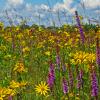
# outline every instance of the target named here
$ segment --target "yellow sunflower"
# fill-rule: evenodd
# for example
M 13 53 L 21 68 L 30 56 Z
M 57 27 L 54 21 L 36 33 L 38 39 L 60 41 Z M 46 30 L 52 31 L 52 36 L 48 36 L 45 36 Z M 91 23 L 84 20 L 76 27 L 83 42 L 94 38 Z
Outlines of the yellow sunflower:
M 42 82 L 38 85 L 36 85 L 35 91 L 37 91 L 35 92 L 45 96 L 47 93 L 48 95 L 49 88 L 48 84 L 45 83 L 47 82 Z

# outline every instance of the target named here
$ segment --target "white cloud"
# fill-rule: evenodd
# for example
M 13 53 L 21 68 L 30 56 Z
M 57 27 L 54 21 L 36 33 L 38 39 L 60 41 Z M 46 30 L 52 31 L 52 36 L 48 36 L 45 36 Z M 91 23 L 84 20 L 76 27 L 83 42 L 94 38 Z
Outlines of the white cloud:
M 65 9 L 66 7 L 64 3 L 56 3 L 56 5 L 54 5 L 53 10 L 54 12 Z
M 53 8 L 54 13 L 55 12 L 60 10 L 64 10 L 64 9 L 71 13 L 74 13 L 76 9 L 76 6 L 72 7 L 70 6 L 75 2 L 72 0 L 63 0 L 63 3 L 56 3 Z
M 95 10 L 96 15 L 97 14 L 100 14 L 100 10 Z
M 41 13 L 37 12 L 34 12 L 33 15 L 35 17 L 39 17 L 43 18 L 45 15 Z
M 7 0 L 9 4 L 12 4 L 10 5 L 15 6 L 20 5 L 24 3 L 24 0 Z
M 46 14 L 49 10 L 49 6 L 44 4 L 37 5 L 33 5 L 29 3 L 26 3 L 25 7 L 26 11 L 24 12 L 28 12 L 26 13 L 34 16 L 36 17 L 37 16 L 43 17 L 41 18 L 45 17 Z
M 26 6 L 26 8 L 28 11 L 32 11 L 33 8 L 31 4 L 27 3 Z
M 73 13 L 75 12 L 75 10 L 79 10 L 78 8 L 81 7 L 79 6 L 80 4 L 79 1 L 75 1 L 75 0 L 63 0 L 63 3 L 57 3 L 54 5 L 53 10 L 55 12 L 59 10 L 63 10 L 64 9 L 67 10 L 68 12 Z M 83 2 L 86 8 L 88 8 L 88 9 L 93 9 L 94 8 L 100 7 L 100 0 L 83 0 L 82 2 Z M 73 4 L 74 6 L 72 6 Z M 80 1 L 81 2 L 81 1 Z
M 69 9 L 70 7 L 73 2 L 73 0 L 63 0 L 64 3 Z
M 48 11 L 50 9 L 48 5 L 42 4 L 38 5 L 34 5 L 34 10 L 41 10 L 42 11 L 43 10 Z
M 45 17 L 46 13 L 49 9 L 49 6 L 44 4 L 37 5 L 33 5 L 28 3 L 26 5 L 26 10 L 27 14 L 31 13 L 29 14 L 35 17 L 39 17 L 40 15 L 41 18 Z
M 95 8 L 99 6 L 100 6 L 100 0 L 83 0 L 83 1 L 85 5 L 85 7 L 90 8 Z
M 40 7 L 42 10 L 49 10 L 49 6 L 45 5 L 46 4 L 41 4 Z

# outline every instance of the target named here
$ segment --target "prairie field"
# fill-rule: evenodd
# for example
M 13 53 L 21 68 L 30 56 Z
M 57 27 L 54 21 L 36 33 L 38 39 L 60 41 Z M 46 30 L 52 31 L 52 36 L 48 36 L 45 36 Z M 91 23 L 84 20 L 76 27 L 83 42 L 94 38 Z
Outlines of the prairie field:
M 51 1 L 47 0 L 48 4 L 47 6 L 45 1 L 42 5 L 42 0 L 31 1 L 25 0 L 27 1 L 21 0 L 6 0 L 5 3 L 1 0 L 0 5 L 0 9 L 3 9 L 2 5 L 6 3 L 6 9 L 1 11 L 0 12 L 0 100 L 100 100 L 100 14 L 100 4 L 99 0 L 95 0 L 94 3 L 90 0 L 64 0 L 57 2 L 57 0 Z M 37 1 L 37 5 L 32 5 L 32 3 L 36 3 Z

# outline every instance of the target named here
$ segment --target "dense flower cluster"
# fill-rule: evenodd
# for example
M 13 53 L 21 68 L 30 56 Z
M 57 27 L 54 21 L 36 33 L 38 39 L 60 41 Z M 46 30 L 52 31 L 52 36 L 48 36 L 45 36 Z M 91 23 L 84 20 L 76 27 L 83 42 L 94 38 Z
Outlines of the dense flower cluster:
M 13 80 L 9 83 L 11 84 L 6 88 L 7 87 L 1 87 L 0 90 L 0 100 L 4 100 L 4 98 L 8 98 L 9 96 L 13 96 L 17 94 L 18 91 L 16 90 L 19 88 L 25 87 L 27 84 L 27 82 L 20 82 L 20 83 Z
M 92 63 L 96 62 L 96 54 L 92 53 L 88 53 L 81 51 L 77 51 L 79 52 L 74 53 L 71 60 L 72 64 L 83 64 L 84 63 L 85 64 Z
M 98 65 L 100 65 L 100 45 L 99 47 L 100 41 L 100 26 L 92 25 L 87 25 L 89 24 L 83 25 L 81 24 L 80 19 L 76 11 L 76 19 L 78 26 L 74 25 L 63 25 L 60 27 L 47 27 L 35 25 L 31 26 L 16 26 L 4 27 L 2 23 L 0 23 L 0 100 L 4 100 L 8 99 L 10 100 L 14 99 L 23 100 L 29 99 L 30 100 L 35 100 L 35 99 L 39 100 L 43 99 L 44 100 L 65 100 L 69 99 L 74 100 L 88 100 L 93 99 L 95 98 L 99 100 L 100 99 L 99 86 L 100 82 L 99 79 L 100 73 Z M 83 46 L 81 42 L 85 43 L 84 44 Z M 49 63 L 48 65 L 48 61 L 50 61 Z M 94 66 L 93 68 L 90 66 Z

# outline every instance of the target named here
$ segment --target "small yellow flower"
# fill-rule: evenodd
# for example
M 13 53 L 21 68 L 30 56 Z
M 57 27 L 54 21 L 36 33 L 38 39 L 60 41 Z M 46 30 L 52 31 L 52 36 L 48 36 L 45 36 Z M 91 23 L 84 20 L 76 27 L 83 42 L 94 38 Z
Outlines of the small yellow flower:
M 69 93 L 69 97 L 74 97 L 74 93 Z
M 3 100 L 2 96 L 1 98 L 0 96 L 0 100 Z
M 39 42 L 37 45 L 37 48 L 42 48 L 44 43 L 43 42 Z
M 27 82 L 22 81 L 21 83 L 20 81 L 20 83 L 13 80 L 10 82 L 10 86 L 9 87 L 13 89 L 20 88 L 18 87 L 23 87 L 27 85 Z
M 29 52 L 30 50 L 30 48 L 29 47 L 25 47 L 25 49 L 24 47 L 22 51 L 25 52 Z
M 24 46 L 26 45 L 26 42 L 25 41 L 21 41 L 21 45 Z
M 9 95 L 13 96 L 13 95 L 17 94 L 16 93 L 15 89 L 7 88 L 0 88 L 0 100 L 2 100 Z
M 23 63 L 22 62 L 18 62 L 15 66 L 13 70 L 14 71 L 21 73 L 22 72 L 27 72 L 27 70 L 25 68 Z
M 19 82 L 15 82 L 13 79 L 10 83 L 10 88 L 14 88 L 14 89 L 19 87 L 20 83 L 19 85 Z
M 12 95 L 13 96 L 16 92 L 14 89 L 6 88 L 5 87 L 4 94 L 8 95 Z
M 0 96 L 1 100 L 3 100 L 1 99 L 7 95 L 5 94 L 4 93 L 4 88 L 0 88 Z
M 63 33 L 68 37 L 70 37 L 70 34 L 66 32 Z
M 45 55 L 50 56 L 50 51 L 46 51 L 48 52 L 45 52 Z
M 47 82 L 40 82 L 42 83 L 38 85 L 37 84 L 35 89 L 36 93 L 38 93 L 45 96 L 48 92 L 49 90 L 49 88 L 47 84 L 45 83 Z
M 19 33 L 17 36 L 18 39 L 22 39 L 23 35 L 22 33 Z
M 0 47 L 1 52 L 2 51 L 6 51 L 7 50 L 6 46 L 2 45 Z
M 21 82 L 19 85 L 20 87 L 28 85 L 27 84 L 27 82 Z

